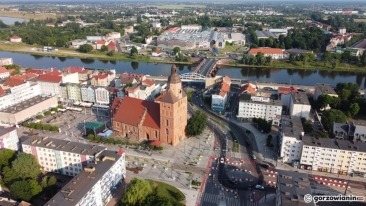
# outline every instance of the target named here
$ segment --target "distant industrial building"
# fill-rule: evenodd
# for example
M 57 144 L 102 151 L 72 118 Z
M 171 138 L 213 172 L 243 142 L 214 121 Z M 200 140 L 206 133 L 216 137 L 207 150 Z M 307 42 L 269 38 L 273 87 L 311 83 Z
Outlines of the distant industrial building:
M 257 30 L 256 32 L 255 30 L 255 35 L 256 35 L 258 39 L 266 39 L 271 37 L 273 38 L 277 38 L 277 35 L 269 31 L 261 31 Z

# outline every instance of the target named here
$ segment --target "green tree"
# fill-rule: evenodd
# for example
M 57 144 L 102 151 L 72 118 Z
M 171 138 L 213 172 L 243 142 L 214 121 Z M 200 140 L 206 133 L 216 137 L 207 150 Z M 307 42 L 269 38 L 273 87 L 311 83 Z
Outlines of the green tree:
M 138 55 L 138 51 L 136 47 L 134 46 L 133 46 L 130 51 L 130 54 L 131 56 Z
M 52 177 L 49 177 L 47 182 L 47 186 L 52 186 L 56 185 L 57 181 L 56 177 L 54 176 L 50 176 Z
M 181 49 L 180 51 L 180 47 L 174 47 L 173 50 L 173 54 L 176 55 L 179 53 L 180 53 Z
M 143 180 L 135 178 L 134 177 L 130 183 L 126 191 L 121 200 L 121 204 L 128 206 L 143 205 L 143 203 L 145 199 L 148 195 L 152 194 L 153 192 L 152 188 L 150 184 L 147 180 Z
M 257 65 L 263 65 L 265 62 L 265 57 L 263 53 L 259 52 L 257 53 L 255 58 L 256 58 Z
M 108 51 L 108 47 L 106 45 L 102 45 L 100 50 L 102 51 L 100 52 L 104 52 Z
M 329 62 L 330 62 L 332 58 L 332 54 L 328 52 L 325 52 L 323 56 L 322 57 L 322 61 L 324 62 L 324 66 Z
M 253 120 L 252 121 L 257 124 L 257 128 L 261 131 L 263 131 L 265 133 L 269 133 L 271 131 L 272 125 L 271 123 L 264 119 L 260 118 L 253 118 Z
M 33 155 L 25 153 L 19 153 L 16 158 L 12 163 L 12 167 L 11 168 L 16 175 L 24 180 L 28 178 L 36 179 L 40 174 L 41 172 L 41 168 L 37 161 L 36 160 Z
M 84 44 L 80 46 L 78 50 L 80 52 L 84 53 L 88 53 L 92 51 L 93 49 L 93 47 L 89 44 Z
M 36 180 L 32 180 L 32 179 L 27 181 L 25 180 L 17 181 L 12 184 L 11 184 L 10 188 L 11 194 L 15 196 L 16 198 L 21 199 L 27 201 L 31 200 L 34 196 L 38 195 L 42 190 L 42 187 L 38 184 Z
M 3 167 L 10 166 L 11 162 L 15 159 L 16 155 L 15 151 L 7 149 L 4 149 L 0 151 L 0 172 Z
M 106 54 L 108 56 L 114 56 L 114 51 L 111 51 Z
M 52 126 L 53 125 L 47 124 L 46 124 L 42 126 L 42 129 L 48 131 L 49 131 Z
M 194 115 L 188 120 L 188 123 L 186 129 L 186 135 L 189 136 L 195 136 L 201 134 L 206 126 L 207 119 L 207 115 L 204 113 L 200 111 L 196 111 Z
M 108 138 L 108 143 L 110 144 L 114 144 L 115 142 L 116 141 L 112 138 Z
M 38 119 L 42 119 L 43 117 L 44 116 L 40 114 L 35 117 Z
M 267 65 L 271 65 L 272 61 L 272 56 L 267 56 L 265 59 L 266 66 Z
M 187 93 L 187 99 L 190 103 L 191 102 L 193 95 L 193 91 L 191 90 L 189 91 L 187 91 L 186 95 Z
M 289 62 L 291 63 L 295 63 L 296 59 L 296 56 L 294 54 L 290 54 L 289 57 Z
M 360 111 L 360 107 L 358 103 L 351 103 L 349 109 L 349 113 L 351 117 L 352 117 L 356 116 L 359 112 Z
M 323 112 L 323 117 L 322 115 L 321 121 L 326 130 L 330 130 L 335 122 L 338 123 L 342 123 L 346 122 L 347 118 L 345 114 L 341 111 L 336 109 L 333 109 Z
M 88 140 L 93 141 L 95 137 L 93 134 L 90 134 L 87 136 Z

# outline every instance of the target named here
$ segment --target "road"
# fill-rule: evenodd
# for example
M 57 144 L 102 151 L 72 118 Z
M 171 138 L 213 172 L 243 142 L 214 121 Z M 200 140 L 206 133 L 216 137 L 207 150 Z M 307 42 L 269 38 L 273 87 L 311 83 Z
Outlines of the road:
M 209 70 L 216 60 L 214 59 L 207 59 L 204 65 L 202 65 L 202 66 L 198 71 L 198 73 L 203 75 L 206 76 L 209 71 Z

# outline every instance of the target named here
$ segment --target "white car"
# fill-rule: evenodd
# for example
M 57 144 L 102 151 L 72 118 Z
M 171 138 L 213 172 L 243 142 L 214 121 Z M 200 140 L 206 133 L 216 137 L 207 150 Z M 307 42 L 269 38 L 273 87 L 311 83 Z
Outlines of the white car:
M 220 163 L 224 163 L 224 158 L 222 156 L 220 159 Z
M 257 189 L 264 190 L 264 186 L 260 185 L 256 185 L 255 188 Z
M 256 156 L 254 155 L 252 156 L 253 160 L 256 160 Z

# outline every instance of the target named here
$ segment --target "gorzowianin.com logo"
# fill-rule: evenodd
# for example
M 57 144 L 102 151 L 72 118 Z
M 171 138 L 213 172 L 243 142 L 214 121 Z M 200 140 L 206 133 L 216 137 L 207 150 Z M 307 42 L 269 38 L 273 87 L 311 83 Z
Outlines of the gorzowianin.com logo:
M 346 201 L 344 202 L 356 201 L 360 202 L 361 201 L 365 201 L 365 197 L 364 196 L 360 196 L 346 195 L 348 196 L 342 195 L 333 196 L 325 195 L 317 195 L 313 196 L 310 194 L 306 194 L 304 197 L 304 201 L 307 203 L 309 203 L 313 201 L 314 203 L 323 202 L 341 202 Z

